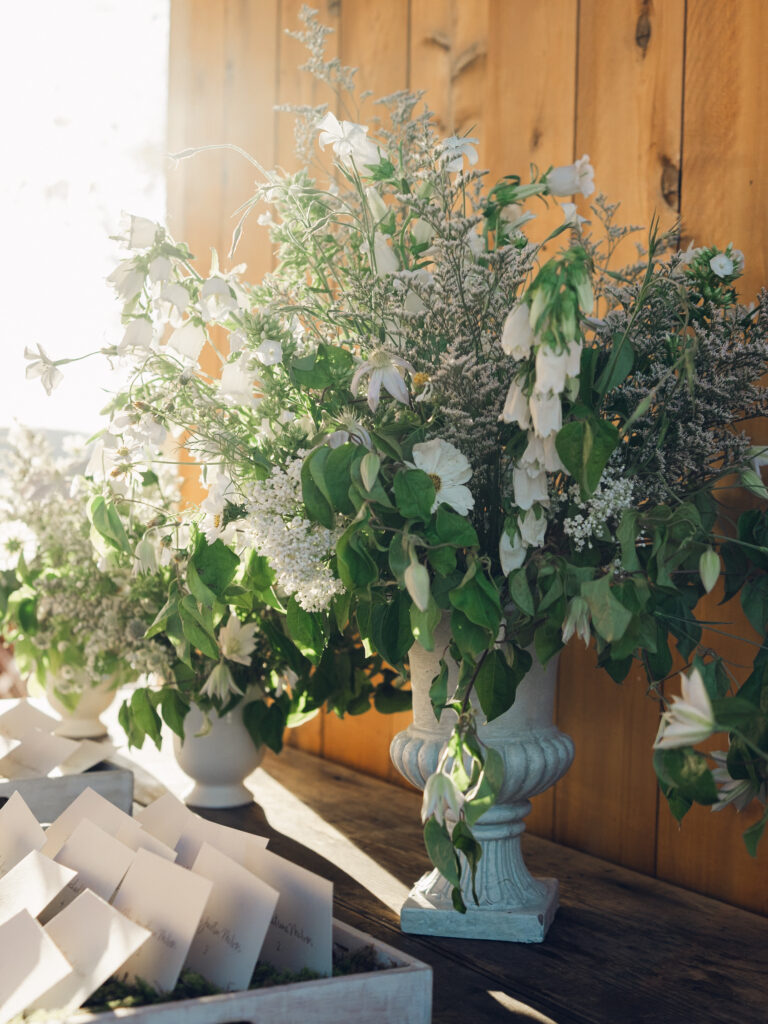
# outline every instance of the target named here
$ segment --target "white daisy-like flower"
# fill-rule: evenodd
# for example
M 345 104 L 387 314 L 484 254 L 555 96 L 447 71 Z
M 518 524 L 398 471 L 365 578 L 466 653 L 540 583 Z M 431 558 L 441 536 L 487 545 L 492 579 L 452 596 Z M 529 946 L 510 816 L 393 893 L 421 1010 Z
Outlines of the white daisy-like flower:
M 218 644 L 223 656 L 228 660 L 237 662 L 244 665 L 250 665 L 255 643 L 254 635 L 258 628 L 256 623 L 243 624 L 235 613 L 231 612 L 228 621 L 218 632 Z
M 461 515 L 467 515 L 474 505 L 474 497 L 466 484 L 472 476 L 472 471 L 469 461 L 456 447 L 442 439 L 434 439 L 426 442 L 415 444 L 413 448 L 413 464 L 428 475 L 434 484 L 436 495 L 431 511 L 435 511 L 444 502 Z
M 16 569 L 21 555 L 27 565 L 34 557 L 37 550 L 37 538 L 33 531 L 23 522 L 19 520 L 8 520 L 0 523 L 0 570 L 4 571 Z
M 447 171 L 453 173 L 462 171 L 465 156 L 472 167 L 478 162 L 478 154 L 475 147 L 478 143 L 479 139 L 468 137 L 460 137 L 453 135 L 443 140 L 439 147 L 439 160 Z
M 243 695 L 243 691 L 237 686 L 229 668 L 224 662 L 219 662 L 211 672 L 201 690 L 202 695 L 224 701 L 232 694 Z
M 405 405 L 409 405 L 409 395 L 400 368 L 413 374 L 413 368 L 409 362 L 382 349 L 376 349 L 357 369 L 350 384 L 350 390 L 356 395 L 362 377 L 366 374 L 370 374 L 367 394 L 368 404 L 372 412 L 376 412 L 382 386 L 396 400 Z

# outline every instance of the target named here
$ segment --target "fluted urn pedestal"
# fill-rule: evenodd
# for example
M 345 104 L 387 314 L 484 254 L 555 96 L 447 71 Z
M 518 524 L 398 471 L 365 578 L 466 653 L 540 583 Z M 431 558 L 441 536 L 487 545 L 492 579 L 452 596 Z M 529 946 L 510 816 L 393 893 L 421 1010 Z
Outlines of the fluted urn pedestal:
M 518 687 L 515 703 L 503 716 L 479 728 L 481 741 L 497 750 L 504 760 L 504 781 L 496 803 L 472 828 L 483 849 L 476 875 L 477 905 L 473 899 L 468 867 L 462 870 L 462 893 L 467 909 L 466 915 L 453 910 L 450 884 L 435 870 L 423 876 L 412 889 L 401 910 L 401 929 L 411 933 L 525 942 L 542 942 L 558 907 L 559 888 L 557 879 L 532 877 L 522 858 L 521 841 L 525 818 L 531 810 L 530 798 L 552 786 L 570 767 L 574 754 L 573 741 L 553 724 L 554 697 L 557 671 L 557 657 L 542 668 L 534 656 L 534 666 Z M 437 722 L 429 698 L 429 690 L 450 637 L 447 618 L 435 633 L 435 652 L 427 652 L 417 643 L 410 652 L 411 685 L 413 694 L 413 724 L 395 736 L 389 750 L 394 764 L 407 779 L 422 790 L 437 766 L 439 756 L 456 720 L 454 711 L 444 711 Z M 455 684 L 457 667 L 449 662 Z

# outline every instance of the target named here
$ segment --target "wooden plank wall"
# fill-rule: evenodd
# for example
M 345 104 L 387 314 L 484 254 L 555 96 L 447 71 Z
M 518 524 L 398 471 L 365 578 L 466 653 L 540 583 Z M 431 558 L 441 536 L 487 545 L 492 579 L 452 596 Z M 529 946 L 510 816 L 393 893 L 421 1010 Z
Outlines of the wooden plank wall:
M 768 32 L 768 4 L 759 0 L 386 0 L 316 0 L 323 22 L 335 30 L 330 43 L 343 62 L 359 67 L 358 86 L 380 95 L 405 87 L 424 89 L 444 131 L 480 136 L 481 162 L 494 176 L 567 162 L 587 151 L 593 159 L 599 188 L 622 203 L 623 221 L 646 225 L 655 211 L 667 227 L 682 217 L 682 238 L 724 245 L 732 241 L 746 253 L 745 296 L 750 298 L 768 278 L 768 141 L 762 127 L 768 96 L 763 44 Z M 755 861 L 746 856 L 740 836 L 751 816 L 698 809 L 678 828 L 658 796 L 649 751 L 657 727 L 658 707 L 647 697 L 640 673 L 620 688 L 595 669 L 593 655 L 575 643 L 561 657 L 557 722 L 576 740 L 576 764 L 556 788 L 538 799 L 530 820 L 531 830 L 618 863 L 768 914 L 768 843 Z M 237 143 L 266 165 L 293 166 L 291 131 L 286 115 L 273 115 L 275 102 L 333 102 L 295 70 L 303 50 L 283 30 L 296 27 L 300 0 L 172 0 L 169 150 L 220 142 Z M 231 153 L 205 153 L 168 171 L 170 230 L 189 241 L 205 269 L 210 245 L 226 254 L 234 222 L 230 215 L 248 197 L 254 169 Z M 381 777 L 395 779 L 388 757 L 388 743 L 409 717 L 370 714 L 351 720 L 317 719 L 294 734 L 296 745 Z M 712 603 L 710 617 L 731 620 L 739 641 L 711 637 L 738 664 L 745 663 L 747 645 L 757 639 L 736 611 Z M 262 233 L 252 226 L 239 253 L 254 278 L 269 267 L 272 257 Z M 357 115 L 366 122 L 373 114 L 368 101 Z M 758 423 L 755 436 L 768 441 L 765 423 Z

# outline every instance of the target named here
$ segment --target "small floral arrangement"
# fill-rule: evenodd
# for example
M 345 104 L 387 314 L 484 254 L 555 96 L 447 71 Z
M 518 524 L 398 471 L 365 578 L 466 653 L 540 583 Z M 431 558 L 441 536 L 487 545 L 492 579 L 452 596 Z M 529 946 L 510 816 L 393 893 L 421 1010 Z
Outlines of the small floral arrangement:
M 293 175 L 266 170 L 234 233 L 259 203 L 276 253 L 276 268 L 255 286 L 215 259 L 206 277 L 193 267 L 189 250 L 156 224 L 134 217 L 124 240 L 129 251 L 111 278 L 123 305 L 125 333 L 113 353 L 132 365 L 131 387 L 114 399 L 113 412 L 139 431 L 148 416 L 183 442 L 210 474 L 199 526 L 207 538 L 267 560 L 288 637 L 315 665 L 349 626 L 403 681 L 413 642 L 433 650 L 436 624 L 449 616 L 452 636 L 431 691 L 436 716 L 446 707 L 458 712 L 452 753 L 425 793 L 426 843 L 434 861 L 448 845 L 472 864 L 480 854 L 469 827 L 495 794 L 499 757 L 477 740 L 476 724 L 504 713 L 534 658 L 545 664 L 574 636 L 595 644 L 600 665 L 620 682 L 640 658 L 655 696 L 673 672 L 673 650 L 687 670 L 684 694 L 665 712 L 654 762 L 663 789 L 678 817 L 695 801 L 715 806 L 765 795 L 768 755 L 766 656 L 768 542 L 759 456 L 740 424 L 768 409 L 768 392 L 759 382 L 768 359 L 768 295 L 746 309 L 734 292 L 744 259 L 734 247 L 678 250 L 654 227 L 632 266 L 615 267 L 615 248 L 629 232 L 616 224 L 616 207 L 598 195 L 586 219 L 564 201 L 562 224 L 540 245 L 524 229 L 538 204 L 595 192 L 589 157 L 522 178 L 513 173 L 488 187 L 471 138 L 440 138 L 418 96 L 401 92 L 381 101 L 385 115 L 375 131 L 321 109 L 299 110 L 297 137 L 307 156 L 307 169 Z M 697 604 L 724 574 L 726 599 L 737 594 L 758 636 L 754 672 L 739 688 L 722 658 L 702 647 Z M 310 49 L 309 69 L 352 98 L 353 71 L 323 57 L 324 30 L 305 9 L 301 38 Z M 724 481 L 735 475 L 762 503 L 731 524 L 717 500 Z M 727 754 L 703 755 L 693 747 L 717 729 L 727 734 Z M 309 170 L 314 147 L 333 154 L 333 168 Z M 221 372 L 209 376 L 199 363 L 203 348 L 217 353 Z M 447 690 L 449 657 L 459 664 L 458 689 Z M 765 815 L 747 838 L 752 849 L 767 820 Z M 128 475 L 132 461 L 124 459 L 109 472 Z M 223 352 L 213 343 L 213 330 L 229 339 Z M 113 417 L 109 434 L 126 436 Z

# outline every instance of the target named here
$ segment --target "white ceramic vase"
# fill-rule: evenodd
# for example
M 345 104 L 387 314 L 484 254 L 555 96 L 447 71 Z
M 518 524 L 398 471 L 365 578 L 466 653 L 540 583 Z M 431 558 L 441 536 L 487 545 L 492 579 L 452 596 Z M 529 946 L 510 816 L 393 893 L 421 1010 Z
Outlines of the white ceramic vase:
M 496 804 L 473 825 L 473 833 L 484 849 L 477 870 L 476 885 L 479 903 L 474 903 L 467 865 L 462 873 L 462 892 L 468 913 L 462 914 L 453 909 L 450 884 L 434 869 L 415 884 L 401 910 L 401 925 L 404 932 L 513 941 L 535 942 L 543 939 L 558 907 L 558 880 L 532 877 L 523 860 L 520 838 L 525 828 L 524 820 L 531 808 L 530 799 L 553 785 L 570 768 L 574 752 L 573 741 L 552 723 L 558 658 L 552 658 L 545 668 L 534 658 L 533 666 L 518 687 L 515 702 L 506 713 L 478 730 L 482 742 L 496 749 L 503 757 L 505 776 Z M 435 633 L 435 651 L 430 653 L 416 643 L 410 653 L 411 686 L 413 695 L 413 724 L 396 735 L 389 750 L 394 764 L 407 779 L 422 790 L 437 766 L 439 756 L 456 720 L 455 711 L 444 711 L 437 722 L 429 698 L 429 689 L 450 638 L 449 620 L 445 616 Z M 456 682 L 458 666 L 446 657 L 449 665 L 449 687 Z
M 89 685 L 88 680 L 83 681 L 80 695 L 75 707 L 71 710 L 55 694 L 55 680 L 49 680 L 46 684 L 46 697 L 48 702 L 61 718 L 61 722 L 54 730 L 56 735 L 73 739 L 97 739 L 107 735 L 107 728 L 99 717 L 114 701 L 116 694 L 111 678 L 106 678 L 95 685 Z
M 179 766 L 193 781 L 194 785 L 184 797 L 186 804 L 207 808 L 229 808 L 251 803 L 254 795 L 244 784 L 244 780 L 259 766 L 263 757 L 263 748 L 255 746 L 243 721 L 243 710 L 248 702 L 243 701 L 227 714 L 219 718 L 215 713 L 210 714 L 211 729 L 204 735 L 195 735 L 202 730 L 204 719 L 199 709 L 193 705 L 184 720 L 184 741 L 174 734 L 174 752 Z

